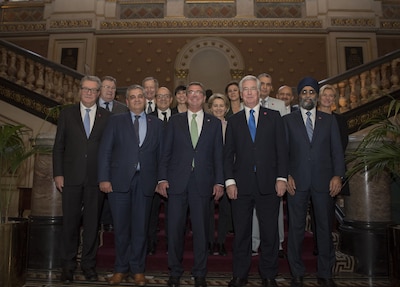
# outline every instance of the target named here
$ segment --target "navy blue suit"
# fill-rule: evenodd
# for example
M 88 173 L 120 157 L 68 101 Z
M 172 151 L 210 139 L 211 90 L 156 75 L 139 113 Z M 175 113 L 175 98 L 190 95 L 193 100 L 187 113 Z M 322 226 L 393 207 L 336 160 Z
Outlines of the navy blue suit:
M 187 212 L 189 206 L 194 239 L 193 243 L 194 261 L 192 275 L 196 277 L 202 277 L 206 276 L 208 232 L 210 201 L 212 197 L 213 187 L 216 184 L 224 185 L 223 172 L 223 145 L 221 121 L 212 115 L 205 113 L 201 132 L 196 147 L 192 146 L 188 122 L 188 113 L 177 113 L 170 118 L 167 126 L 161 162 L 159 172 L 159 180 L 167 180 L 169 184 L 168 195 L 168 263 L 171 276 L 179 277 L 183 274 L 182 260 L 184 245 L 184 236 Z M 192 168 L 193 159 L 196 165 Z
M 145 268 L 147 230 L 152 198 L 157 184 L 157 175 L 163 129 L 162 121 L 152 115 L 146 115 L 147 129 L 145 139 L 140 147 L 138 143 L 133 124 L 131 112 L 113 115 L 104 131 L 99 150 L 99 167 L 98 178 L 99 182 L 111 182 L 113 191 L 108 194 L 109 202 L 114 222 L 115 241 L 116 253 L 115 272 L 124 273 L 132 272 L 134 274 L 143 273 Z
M 332 228 L 334 212 L 334 200 L 329 194 L 329 185 L 333 176 L 343 177 L 345 173 L 345 167 L 344 158 L 340 135 L 336 119 L 333 115 L 316 111 L 313 137 L 310 143 L 300 109 L 283 117 L 289 149 L 289 174 L 293 177 L 296 187 L 295 194 L 287 197 L 289 218 L 288 257 L 292 276 L 305 276 L 305 267 L 301 257 L 302 244 L 304 236 L 307 210 L 310 197 L 313 205 L 316 224 L 316 233 L 318 245 L 318 277 L 325 278 L 331 278 L 333 265 L 335 261 L 335 252 L 332 239 Z
M 237 187 L 237 199 L 231 201 L 234 227 L 235 231 L 233 263 L 233 277 L 247 279 L 251 264 L 251 241 L 253 209 L 255 207 L 260 226 L 261 252 L 259 267 L 260 274 L 263 279 L 274 278 L 278 272 L 278 251 L 279 247 L 278 224 L 278 218 L 280 199 L 276 194 L 275 184 L 278 177 L 287 178 L 287 151 L 283 121 L 278 111 L 260 107 L 256 132 L 255 142 L 251 138 L 246 117 L 245 109 L 229 117 L 225 137 L 224 164 L 225 180 L 234 179 Z

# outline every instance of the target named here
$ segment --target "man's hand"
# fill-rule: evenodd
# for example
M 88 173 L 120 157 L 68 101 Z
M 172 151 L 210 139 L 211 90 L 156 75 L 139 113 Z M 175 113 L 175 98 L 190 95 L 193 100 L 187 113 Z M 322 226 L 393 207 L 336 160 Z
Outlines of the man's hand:
M 156 192 L 163 196 L 163 197 L 168 198 L 167 189 L 169 188 L 169 184 L 168 181 L 161 181 L 157 186 L 156 188 Z
M 224 190 L 223 186 L 219 185 L 220 184 L 215 184 L 213 188 L 213 195 L 215 200 L 217 201 L 223 196 Z
M 64 183 L 64 177 L 62 176 L 57 176 L 53 178 L 55 179 L 54 180 L 56 188 L 60 191 L 58 192 L 62 192 L 63 191 Z
M 230 185 L 226 187 L 226 191 L 228 195 L 229 198 L 233 200 L 236 199 L 237 199 L 237 188 L 236 184 L 231 184 L 233 185 Z
M 294 195 L 295 194 L 296 186 L 295 181 L 293 177 L 289 175 L 287 185 L 287 190 L 290 195 Z
M 100 182 L 99 187 L 101 191 L 105 193 L 109 193 L 113 192 L 113 191 L 111 183 L 112 182 L 106 181 L 102 182 Z
M 285 194 L 287 186 L 286 182 L 282 180 L 277 180 L 275 186 L 276 192 L 278 197 L 282 197 Z
M 329 192 L 330 190 L 330 196 L 332 197 L 336 197 L 334 196 L 338 195 L 341 190 L 342 186 L 342 181 L 340 177 L 338 176 L 334 176 L 330 181 Z

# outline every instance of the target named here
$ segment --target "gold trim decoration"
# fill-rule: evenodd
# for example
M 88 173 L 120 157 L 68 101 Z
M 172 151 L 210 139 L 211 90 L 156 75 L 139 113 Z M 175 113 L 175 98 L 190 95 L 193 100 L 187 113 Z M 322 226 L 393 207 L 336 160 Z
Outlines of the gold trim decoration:
M 381 21 L 380 23 L 380 27 L 386 29 L 390 29 L 399 30 L 400 28 L 400 21 Z
M 186 0 L 185 3 L 190 4 L 207 3 L 219 4 L 220 3 L 233 3 L 236 1 L 232 0 Z
M 351 27 L 355 26 L 360 27 L 374 27 L 376 26 L 376 22 L 375 18 L 332 18 L 331 21 L 332 26 L 342 26 Z
M 81 19 L 71 20 L 65 19 L 63 20 L 52 20 L 49 25 L 50 29 L 69 29 L 74 28 L 72 29 L 81 28 L 91 28 L 93 23 L 92 19 Z
M 32 32 L 36 31 L 37 32 L 41 32 L 46 31 L 46 23 L 20 23 L 16 24 L 4 24 L 0 25 L 0 32 L 8 33 L 23 32 Z
M 161 3 L 165 4 L 166 2 L 166 0 L 115 0 L 112 2 L 117 2 L 117 3 L 122 5 L 137 4 L 148 4 Z
M 277 19 L 272 20 L 256 19 L 197 19 L 185 20 L 187 19 L 177 20 L 167 20 L 163 19 L 157 20 L 153 19 L 149 20 L 142 20 L 116 21 L 110 21 L 106 20 L 100 22 L 100 30 L 126 30 L 139 29 L 145 32 L 154 29 L 193 29 L 195 28 L 200 29 L 229 29 L 233 30 L 238 29 L 243 30 L 250 29 L 255 30 L 271 29 L 275 30 L 280 29 L 322 29 L 322 21 L 318 19 L 299 19 L 281 20 Z
M 254 2 L 259 3 L 301 3 L 306 1 L 304 0 L 257 0 Z

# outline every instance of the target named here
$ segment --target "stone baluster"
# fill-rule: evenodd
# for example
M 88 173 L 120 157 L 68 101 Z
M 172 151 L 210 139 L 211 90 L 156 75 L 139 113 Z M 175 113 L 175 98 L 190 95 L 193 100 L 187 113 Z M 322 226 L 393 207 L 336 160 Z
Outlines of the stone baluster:
M 65 95 L 65 102 L 68 103 L 74 103 L 74 96 L 72 87 L 73 83 L 73 79 L 72 77 L 67 75 L 65 78 L 64 88 L 66 92 Z
M 392 74 L 390 80 L 392 84 L 391 90 L 395 90 L 399 88 L 399 75 L 397 73 L 397 67 L 400 62 L 400 59 L 396 59 L 391 62 L 391 64 Z
M 38 63 L 35 64 L 35 65 L 37 69 L 37 77 L 35 85 L 35 92 L 40 93 L 38 94 L 43 94 L 44 90 L 43 91 L 44 83 L 44 68 L 42 64 Z
M 8 66 L 8 79 L 13 82 L 16 80 L 16 75 L 17 71 L 16 64 L 16 54 L 14 52 L 10 51 L 8 51 L 8 53 L 10 57 L 10 62 Z
M 358 76 L 354 76 L 349 79 L 350 91 L 350 97 L 349 95 L 350 103 L 350 108 L 353 109 L 359 106 L 358 102 L 360 100 L 358 99 L 359 97 L 356 91 L 356 86 L 359 80 L 359 78 Z
M 46 67 L 45 70 L 45 93 L 46 97 L 53 99 L 55 98 L 54 91 L 54 81 L 53 77 L 54 75 L 54 70 L 50 67 Z
M 390 63 L 385 63 L 381 65 L 381 80 L 382 92 L 385 94 L 389 93 L 390 89 L 390 81 L 388 77 L 388 71 L 390 67 Z
M 338 83 L 339 93 L 339 98 L 338 102 L 339 104 L 339 108 L 340 114 L 349 110 L 348 105 L 348 99 L 346 98 L 345 91 L 347 84 L 347 80 L 345 80 Z
M 5 47 L 2 47 L 0 51 L 1 51 L 1 55 L 0 72 L 0 76 L 7 79 L 8 78 L 7 71 L 7 51 Z
M 371 84 L 370 86 L 371 94 L 370 100 L 373 100 L 378 98 L 379 97 L 379 93 L 378 78 L 377 80 L 378 76 L 379 68 L 374 68 L 370 70 Z
M 19 68 L 17 74 L 17 79 L 16 84 L 24 86 L 25 84 L 25 79 L 27 74 L 26 71 L 26 58 L 22 55 L 17 55 L 17 57 L 19 64 Z
M 360 74 L 360 87 L 361 100 L 360 100 L 362 105 L 368 102 L 368 99 L 369 91 L 367 87 L 367 81 L 369 76 L 369 72 L 367 71 Z
M 33 60 L 28 58 L 27 61 L 28 68 L 27 69 L 28 71 L 26 81 L 27 82 L 26 87 L 31 90 L 34 90 L 34 86 L 35 78 L 34 69 L 35 65 Z
M 57 71 L 55 71 L 54 79 L 54 83 L 55 99 L 57 102 L 64 103 L 63 98 L 64 91 L 62 85 L 63 79 L 63 75 L 61 72 Z

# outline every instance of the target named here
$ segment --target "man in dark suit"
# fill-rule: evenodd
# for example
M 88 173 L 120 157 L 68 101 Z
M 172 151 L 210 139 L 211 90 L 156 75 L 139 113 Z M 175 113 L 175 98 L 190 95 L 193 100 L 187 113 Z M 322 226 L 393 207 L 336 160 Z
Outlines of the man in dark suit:
M 145 106 L 144 89 L 138 85 L 133 85 L 127 88 L 126 97 L 127 105 L 131 112 L 115 115 L 110 118 L 109 122 L 104 131 L 99 150 L 99 179 L 101 191 L 107 193 L 114 222 L 115 245 L 116 257 L 113 277 L 109 278 L 109 285 L 117 285 L 132 272 L 134 276 L 135 285 L 143 286 L 147 284 L 144 275 L 145 267 L 147 230 L 152 199 L 157 183 L 157 175 L 159 158 L 161 150 L 161 140 L 163 129 L 162 123 L 159 119 L 144 112 Z
M 223 145 L 221 121 L 212 115 L 204 113 L 202 108 L 205 101 L 205 91 L 202 84 L 197 82 L 193 82 L 188 85 L 186 90 L 188 101 L 188 111 L 174 115 L 168 122 L 159 173 L 159 184 L 157 190 L 161 195 L 168 198 L 168 265 L 170 270 L 169 287 L 178 287 L 180 283 L 180 278 L 184 271 L 182 265 L 184 246 L 184 235 L 186 223 L 187 211 L 189 206 L 193 235 L 194 264 L 192 270 L 196 287 L 206 287 L 207 260 L 208 252 L 207 248 L 208 240 L 210 202 L 213 196 L 218 200 L 223 194 Z
M 278 249 L 279 245 L 278 226 L 278 216 L 280 200 L 286 191 L 287 171 L 287 150 L 283 125 L 283 121 L 278 111 L 261 107 L 259 102 L 261 83 L 255 76 L 247 75 L 240 81 L 239 86 L 245 109 L 230 117 L 228 121 L 225 139 L 224 160 L 224 167 L 227 193 L 232 202 L 232 210 L 235 235 L 233 246 L 233 278 L 229 283 L 229 287 L 240 287 L 246 285 L 252 257 L 251 242 L 253 209 L 255 208 L 259 222 L 261 243 L 260 248 L 261 253 L 260 257 L 259 268 L 263 286 L 277 286 L 275 279 L 278 272 Z
M 100 79 L 94 76 L 84 76 L 80 84 L 80 103 L 66 108 L 62 110 L 59 117 L 56 136 L 53 151 L 53 174 L 56 187 L 62 194 L 63 222 L 61 244 L 62 269 L 61 281 L 68 283 L 73 281 L 73 274 L 77 264 L 76 260 L 80 238 L 80 227 L 83 226 L 81 268 L 86 279 L 90 281 L 97 281 L 98 277 L 95 269 L 98 244 L 98 234 L 99 218 L 104 197 L 98 188 L 97 173 L 98 146 L 107 121 L 111 113 L 100 107 L 96 103 L 98 99 L 101 83 Z
M 128 107 L 115 99 L 117 82 L 115 78 L 110 76 L 105 76 L 101 79 L 102 83 L 100 91 L 100 97 L 99 95 L 98 105 L 115 114 L 120 113 L 124 113 L 129 111 Z M 102 230 L 107 231 L 113 231 L 113 222 L 108 200 L 108 196 L 106 194 L 105 197 L 101 215 L 101 226 Z
M 287 190 L 289 194 L 287 199 L 288 205 L 289 226 L 288 239 L 288 258 L 292 277 L 291 287 L 302 287 L 305 273 L 305 266 L 301 257 L 302 244 L 304 236 L 307 210 L 310 199 L 313 207 L 315 218 L 317 243 L 318 247 L 317 272 L 318 281 L 321 286 L 331 287 L 336 285 L 332 278 L 332 270 L 335 260 L 335 251 L 333 246 L 332 229 L 334 214 L 334 197 L 340 192 L 345 171 L 344 157 L 338 125 L 333 115 L 317 111 L 316 106 L 319 89 L 318 81 L 310 77 L 306 77 L 299 82 L 297 89 L 299 96 L 300 110 L 284 116 L 284 121 L 289 149 L 289 173 Z
M 152 255 L 156 253 L 156 247 L 158 242 L 157 237 L 157 232 L 159 220 L 159 212 L 162 198 L 164 201 L 165 221 L 165 226 L 167 226 L 167 200 L 157 193 L 155 193 L 153 197 L 150 218 L 148 234 L 147 254 Z M 172 115 L 177 113 L 177 109 L 169 109 L 173 99 L 172 95 L 168 88 L 164 87 L 160 87 L 157 92 L 155 97 L 156 105 L 156 109 L 151 114 L 163 121 L 165 129 L 168 121 Z M 168 239 L 167 227 L 165 230 L 166 234 L 166 239 Z

